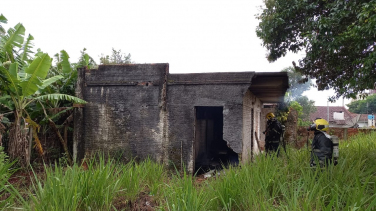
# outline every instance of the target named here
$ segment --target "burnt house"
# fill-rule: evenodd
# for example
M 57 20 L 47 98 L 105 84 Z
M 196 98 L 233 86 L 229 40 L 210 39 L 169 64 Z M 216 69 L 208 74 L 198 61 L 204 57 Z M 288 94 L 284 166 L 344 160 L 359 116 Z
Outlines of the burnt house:
M 200 167 L 208 165 L 212 162 L 229 162 L 236 160 L 243 162 L 251 158 L 254 153 L 258 153 L 257 139 L 265 128 L 265 111 L 263 107 L 263 103 L 277 103 L 282 101 L 288 85 L 288 75 L 284 72 L 232 72 L 210 73 L 170 74 L 168 64 L 153 64 L 102 65 L 97 69 L 80 69 L 76 90 L 77 96 L 87 101 L 86 105 L 75 110 L 75 125 L 73 153 L 76 160 L 80 160 L 86 155 L 99 151 L 104 151 L 112 153 L 122 153 L 126 155 L 142 159 L 148 157 L 160 162 L 167 164 L 173 163 L 177 168 L 185 168 L 192 173 Z

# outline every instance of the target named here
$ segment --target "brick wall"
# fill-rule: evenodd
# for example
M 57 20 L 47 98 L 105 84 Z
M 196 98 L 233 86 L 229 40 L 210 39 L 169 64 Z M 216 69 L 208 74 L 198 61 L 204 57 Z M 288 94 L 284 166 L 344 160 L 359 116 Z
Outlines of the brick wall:
M 373 131 L 373 130 L 366 129 L 352 128 L 328 128 L 330 129 L 326 132 L 330 135 L 334 135 L 338 136 L 340 140 L 346 140 L 355 135 L 361 132 L 362 133 L 367 133 Z M 296 148 L 306 147 L 307 140 L 307 136 L 310 143 L 311 142 L 314 136 L 314 132 L 312 131 L 308 132 L 306 127 L 298 127 L 297 134 L 297 143 Z

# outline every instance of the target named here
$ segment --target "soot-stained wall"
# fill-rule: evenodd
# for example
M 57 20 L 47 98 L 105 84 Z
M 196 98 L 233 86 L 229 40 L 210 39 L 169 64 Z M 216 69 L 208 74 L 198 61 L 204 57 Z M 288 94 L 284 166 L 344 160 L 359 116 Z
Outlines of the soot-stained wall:
M 223 139 L 227 142 L 229 147 L 237 153 L 242 154 L 242 134 L 243 126 L 242 122 L 243 116 L 243 97 L 250 85 L 253 73 L 218 73 L 196 74 L 170 74 L 168 78 L 167 101 L 168 119 L 169 125 L 168 130 L 169 146 L 168 144 L 170 158 L 174 163 L 186 166 L 189 171 L 194 170 L 194 139 L 195 107 L 200 106 L 216 106 L 223 107 Z
M 162 160 L 163 156 L 162 146 L 163 142 L 163 117 L 163 106 L 161 102 L 163 97 L 163 87 L 168 66 L 165 64 L 157 64 L 153 65 L 145 64 L 123 66 L 119 65 L 113 65 L 99 66 L 99 68 L 94 70 L 86 70 L 85 77 L 84 99 L 88 102 L 85 106 L 84 111 L 84 149 L 86 155 L 99 150 L 114 153 L 123 153 L 125 156 L 143 158 L 149 156 L 158 161 Z
M 100 151 L 122 154 L 128 158 L 135 157 L 142 159 L 149 157 L 166 164 L 173 164 L 179 168 L 185 168 L 192 173 L 195 168 L 195 128 L 196 108 L 205 106 L 210 107 L 221 107 L 223 111 L 223 138 L 229 148 L 239 155 L 240 160 L 248 159 L 253 149 L 257 154 L 255 132 L 260 133 L 260 117 L 262 101 L 249 90 L 254 78 L 255 72 L 209 73 L 185 74 L 169 74 L 168 64 L 131 64 L 129 65 L 105 65 L 93 70 L 80 70 L 76 92 L 77 96 L 81 97 L 88 102 L 85 107 L 76 109 L 75 114 L 74 157 L 79 160 L 85 156 Z

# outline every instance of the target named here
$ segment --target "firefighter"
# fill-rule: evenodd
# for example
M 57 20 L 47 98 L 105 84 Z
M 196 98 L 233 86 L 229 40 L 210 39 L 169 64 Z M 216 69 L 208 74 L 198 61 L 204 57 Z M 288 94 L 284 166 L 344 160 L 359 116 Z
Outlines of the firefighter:
M 314 122 L 307 130 L 310 131 L 314 131 L 314 137 L 312 143 L 312 148 L 311 155 L 310 166 L 313 167 L 317 166 L 317 162 L 319 163 L 320 167 L 324 167 L 333 162 L 333 142 L 331 138 L 332 137 L 325 132 L 329 129 L 329 124 L 325 119 L 319 118 L 317 118 Z M 334 164 L 336 165 L 336 158 Z
M 279 149 L 280 141 L 283 131 L 281 123 L 276 119 L 274 114 L 270 112 L 269 114 L 268 112 L 266 116 L 267 120 L 267 124 L 266 129 L 263 133 L 265 134 L 265 146 L 266 154 L 277 153 L 277 157 L 279 154 Z

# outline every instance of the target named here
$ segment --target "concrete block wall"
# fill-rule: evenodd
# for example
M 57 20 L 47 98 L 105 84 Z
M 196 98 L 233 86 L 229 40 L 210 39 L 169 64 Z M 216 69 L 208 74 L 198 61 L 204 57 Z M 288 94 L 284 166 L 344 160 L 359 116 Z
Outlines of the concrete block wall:
M 163 123 L 161 121 L 161 102 L 163 85 L 165 76 L 168 70 L 168 64 L 141 64 L 137 65 L 111 65 L 101 66 L 96 70 L 87 70 L 85 74 L 85 80 L 86 86 L 84 90 L 85 99 L 88 103 L 84 109 L 84 117 L 85 121 L 84 128 L 85 134 L 84 138 L 86 154 L 92 154 L 97 151 L 108 151 L 112 153 L 122 153 L 129 158 L 132 157 L 145 158 L 149 156 L 156 160 L 162 160 Z
M 255 72 L 229 73 L 181 74 L 168 74 L 168 64 L 138 64 L 134 65 L 109 65 L 101 66 L 96 70 L 85 70 L 85 74 L 80 76 L 83 98 L 88 102 L 83 109 L 83 126 L 77 133 L 83 134 L 82 142 L 75 144 L 78 146 L 83 144 L 84 148 L 77 150 L 88 155 L 101 151 L 115 153 L 123 153 L 127 158 L 136 157 L 142 159 L 148 157 L 166 164 L 173 164 L 179 168 L 184 168 L 193 173 L 194 168 L 194 160 L 195 106 L 223 107 L 223 138 L 231 149 L 240 155 L 240 159 L 246 160 L 246 155 L 251 154 L 252 148 L 257 152 L 256 131 L 261 141 L 265 112 L 262 108 L 262 102 L 248 90 Z M 252 122 L 250 114 L 252 109 L 254 113 Z
M 242 153 L 242 138 L 243 100 L 243 96 L 249 87 L 254 73 L 249 72 L 247 73 L 224 73 L 190 74 L 170 74 L 168 78 L 167 104 L 168 116 L 168 139 L 170 160 L 185 167 L 192 172 L 194 168 L 194 159 L 193 155 L 194 145 L 194 132 L 195 110 L 195 106 L 219 106 L 223 107 L 223 139 L 227 142 L 229 147 L 237 153 Z
M 255 146 L 252 142 L 254 135 L 254 130 L 252 130 L 253 125 L 252 124 L 252 110 L 254 110 L 254 108 L 252 104 L 252 94 L 248 89 L 243 98 L 243 120 L 242 118 L 243 124 L 243 131 L 242 140 L 243 144 L 242 155 L 242 159 L 240 159 L 244 162 L 248 160 L 252 159 L 253 153 L 253 146 Z

